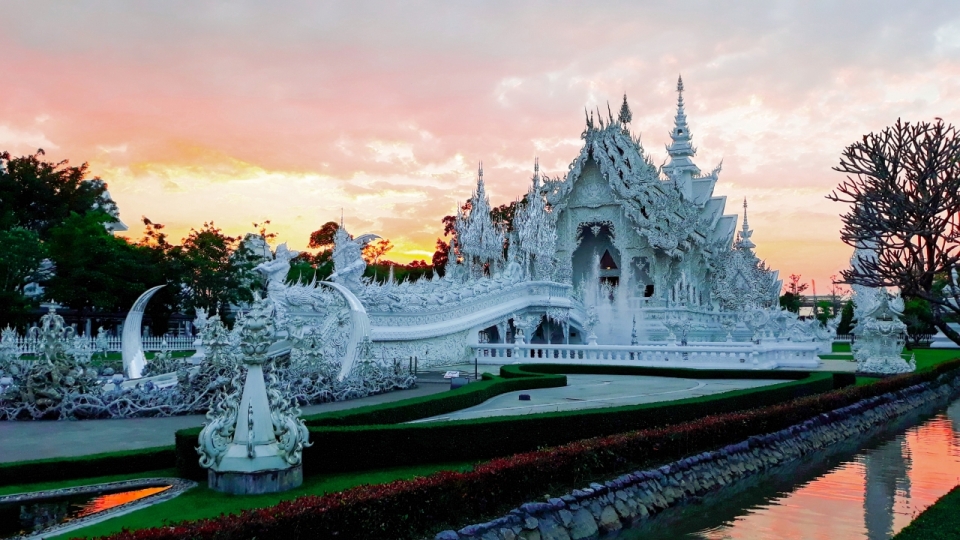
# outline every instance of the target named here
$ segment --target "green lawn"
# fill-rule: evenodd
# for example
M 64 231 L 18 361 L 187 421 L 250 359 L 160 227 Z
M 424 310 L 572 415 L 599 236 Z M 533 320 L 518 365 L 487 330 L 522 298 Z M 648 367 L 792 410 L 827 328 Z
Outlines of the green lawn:
M 160 526 L 168 523 L 214 517 L 224 514 L 234 514 L 246 509 L 268 507 L 283 501 L 306 495 L 318 495 L 345 490 L 359 485 L 387 483 L 396 480 L 425 476 L 443 470 L 467 471 L 473 467 L 473 463 L 449 463 L 388 469 L 361 473 L 347 473 L 311 476 L 304 479 L 303 485 L 297 489 L 282 493 L 240 497 L 223 494 L 209 489 L 203 484 L 173 499 L 66 534 L 59 538 L 94 537 L 119 532 L 122 528 L 135 529 Z M 53 484 L 38 484 L 26 486 L 16 486 L 12 492 L 37 490 L 127 479 L 160 476 L 175 476 L 175 470 L 163 470 L 124 476 L 78 480 Z
M 837 353 L 851 353 L 851 344 L 842 342 L 834 342 L 832 345 L 832 352 Z
M 895 536 L 893 540 L 953 540 L 960 539 L 960 485 L 942 497 L 918 516 L 914 521 Z
M 909 358 L 911 354 L 916 354 L 917 370 L 929 369 L 940 363 L 960 357 L 960 350 L 952 349 L 916 349 L 912 351 L 904 351 L 905 358 Z
M 952 349 L 918 349 L 910 350 L 904 349 L 903 353 L 904 359 L 908 359 L 915 353 L 917 364 L 917 369 L 922 370 L 929 369 L 940 363 L 960 357 L 960 350 Z M 826 354 L 820 355 L 820 358 L 826 360 L 852 360 L 852 356 L 849 356 L 850 344 L 846 343 L 833 343 L 833 354 Z

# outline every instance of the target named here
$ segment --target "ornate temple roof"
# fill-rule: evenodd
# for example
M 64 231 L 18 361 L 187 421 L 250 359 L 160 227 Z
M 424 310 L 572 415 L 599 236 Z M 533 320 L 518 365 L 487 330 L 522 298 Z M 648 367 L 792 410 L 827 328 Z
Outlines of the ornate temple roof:
M 731 248 L 736 228 L 736 216 L 724 216 L 725 197 L 714 197 L 712 193 L 722 167 L 718 166 L 705 176 L 691 159 L 695 154 L 684 108 L 682 80 L 678 80 L 678 102 L 674 128 L 670 135 L 673 142 L 667 148 L 669 162 L 658 169 L 646 154 L 639 139 L 632 136 L 627 123 L 633 117 L 625 99 L 617 119 L 608 111 L 607 120 L 600 114 L 587 113 L 585 130 L 582 134 L 584 145 L 565 178 L 544 181 L 549 204 L 555 211 L 562 212 L 570 202 L 569 198 L 585 167 L 590 162 L 596 163 L 610 187 L 615 199 L 632 222 L 638 234 L 646 238 L 652 247 L 678 259 L 698 245 L 708 256 Z

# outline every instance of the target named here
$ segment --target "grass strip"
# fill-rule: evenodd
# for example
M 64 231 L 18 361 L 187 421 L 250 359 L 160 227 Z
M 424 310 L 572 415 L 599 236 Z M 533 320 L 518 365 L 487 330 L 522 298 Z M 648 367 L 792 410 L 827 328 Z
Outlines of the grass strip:
M 955 540 L 960 538 L 960 486 L 957 486 L 921 513 L 915 520 L 893 537 L 893 540 Z

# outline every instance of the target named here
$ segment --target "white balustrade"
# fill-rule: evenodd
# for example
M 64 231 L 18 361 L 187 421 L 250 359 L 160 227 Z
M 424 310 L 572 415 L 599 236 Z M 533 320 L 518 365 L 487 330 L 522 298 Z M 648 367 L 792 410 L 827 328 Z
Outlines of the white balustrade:
M 758 344 L 747 342 L 719 342 L 684 345 L 662 342 L 648 342 L 632 346 L 576 345 L 550 344 L 478 344 L 472 346 L 474 359 L 479 363 L 497 364 L 512 363 L 602 363 L 626 365 L 646 365 L 668 367 L 751 369 L 793 368 L 808 369 L 817 367 L 820 363 L 817 353 L 818 343 L 766 342 Z
M 143 351 L 160 351 L 164 349 L 171 351 L 195 350 L 194 337 L 186 336 L 153 336 L 149 337 L 142 337 Z M 36 354 L 38 347 L 38 340 L 29 337 L 18 336 L 15 343 L 20 354 Z M 106 337 L 107 352 L 121 352 L 121 337 Z M 95 338 L 82 336 L 80 343 L 85 348 L 91 351 L 97 352 L 101 350 Z

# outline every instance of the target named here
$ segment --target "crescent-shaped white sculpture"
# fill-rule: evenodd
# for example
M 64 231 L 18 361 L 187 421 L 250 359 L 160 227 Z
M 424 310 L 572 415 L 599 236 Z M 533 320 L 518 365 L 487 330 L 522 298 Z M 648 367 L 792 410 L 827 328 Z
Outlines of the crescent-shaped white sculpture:
M 124 371 L 127 378 L 132 379 L 140 378 L 145 365 L 145 355 L 142 347 L 141 330 L 144 311 L 147 304 L 154 293 L 167 285 L 159 285 L 145 291 L 136 301 L 131 308 L 125 320 L 122 336 L 122 358 Z
M 361 352 L 359 344 L 370 335 L 370 324 L 368 316 L 360 300 L 347 288 L 341 284 L 325 281 L 319 283 L 328 286 L 339 292 L 345 298 L 351 313 L 351 330 L 346 350 L 338 377 L 338 381 L 344 380 L 351 372 L 359 359 L 358 357 Z

